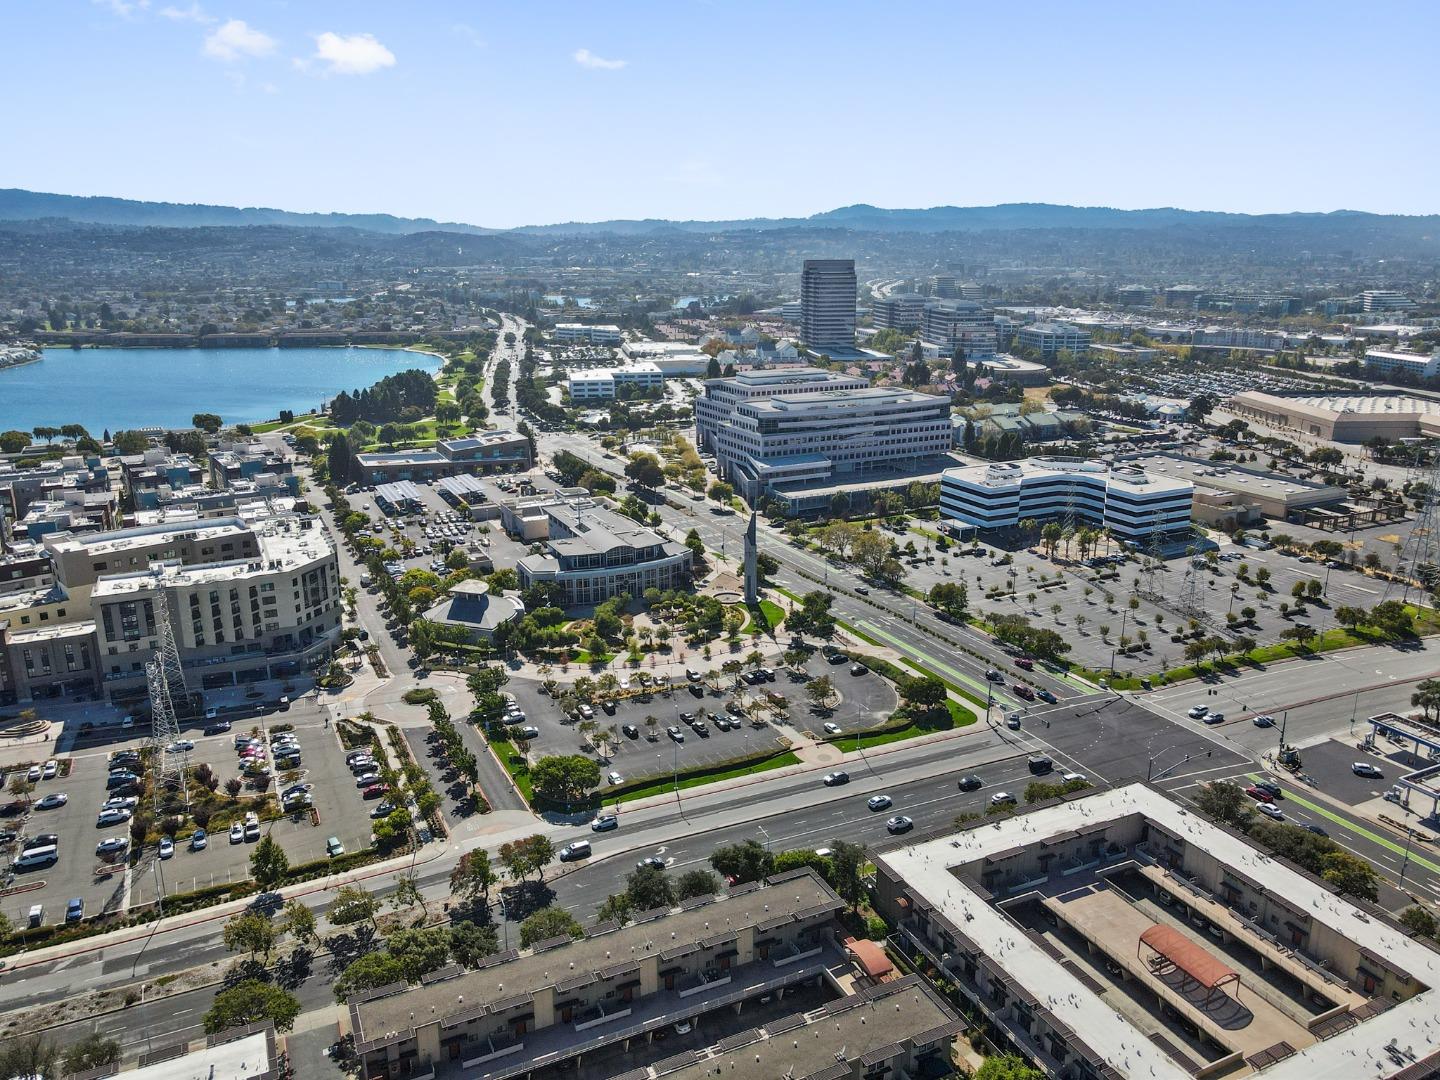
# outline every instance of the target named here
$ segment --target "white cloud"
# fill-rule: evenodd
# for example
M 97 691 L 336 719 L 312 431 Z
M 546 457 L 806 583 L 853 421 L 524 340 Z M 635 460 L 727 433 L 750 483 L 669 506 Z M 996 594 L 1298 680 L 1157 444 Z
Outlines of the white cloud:
M 572 53 L 572 59 L 581 66 L 593 70 L 616 70 L 626 67 L 627 61 L 619 59 L 608 59 L 595 55 L 585 48 L 581 48 Z
M 369 33 L 342 35 L 326 31 L 316 36 L 316 49 L 314 59 L 327 65 L 330 74 L 363 75 L 394 66 L 397 62 L 394 54 Z
M 212 58 L 227 62 L 231 62 L 249 57 L 263 57 L 275 52 L 276 41 L 268 35 L 251 27 L 244 20 L 230 19 L 205 36 L 202 53 Z
M 452 33 L 467 39 L 477 48 L 485 48 L 488 44 L 478 30 L 469 24 L 457 23 L 452 26 Z
M 115 15 L 122 18 L 128 18 L 137 12 L 148 8 L 150 0 L 92 0 L 92 3 L 109 10 Z
M 158 14 L 167 19 L 174 21 L 186 21 L 204 25 L 211 25 L 218 20 L 203 10 L 198 3 L 191 3 L 188 8 L 169 6 L 159 9 Z

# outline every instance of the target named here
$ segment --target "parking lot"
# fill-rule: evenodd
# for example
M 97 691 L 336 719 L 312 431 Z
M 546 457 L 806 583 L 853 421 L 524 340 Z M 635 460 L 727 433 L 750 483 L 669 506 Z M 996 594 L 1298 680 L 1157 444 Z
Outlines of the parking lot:
M 262 823 L 260 835 L 269 832 L 282 844 L 292 866 L 326 857 L 326 839 L 337 836 L 347 851 L 361 850 L 371 842 L 370 802 L 363 799 L 345 762 L 338 738 L 323 709 L 308 697 L 288 710 L 221 714 L 233 724 L 230 732 L 204 735 L 205 719 L 196 720 L 183 728 L 180 736 L 195 743 L 188 756 L 190 765 L 209 764 L 219 780 L 216 809 L 204 848 L 196 851 L 189 841 L 194 828 L 187 824 L 177 833 L 172 857 L 161 860 L 155 844 L 146 845 L 127 871 L 127 849 L 103 858 L 95 846 L 105 838 L 131 838 L 128 819 L 99 826 L 96 819 L 107 797 L 123 797 L 123 793 L 106 791 L 111 754 L 143 747 L 144 734 L 100 746 L 92 745 L 72 752 L 69 776 L 37 783 L 30 799 L 38 805 L 46 794 L 64 793 L 68 801 L 54 809 L 35 809 L 5 820 L 2 827 L 27 838 L 55 834 L 60 857 L 53 865 L 17 872 L 14 885 L 43 885 L 8 897 L 2 910 L 21 926 L 33 904 L 44 904 L 44 922 L 62 922 L 68 900 L 83 898 L 87 917 L 153 901 L 159 890 L 171 894 L 248 878 L 253 840 L 232 843 L 226 817 L 243 815 L 256 791 L 247 787 L 237 802 L 227 795 L 225 782 L 241 774 L 241 760 L 235 746 L 236 734 L 270 735 L 275 724 L 292 724 L 301 748 L 301 763 L 294 778 L 272 784 L 268 791 L 278 798 L 280 791 L 303 783 L 317 813 L 316 825 L 307 811 Z
M 1352 744 L 1334 739 L 1302 749 L 1303 771 L 1315 779 L 1317 788 L 1327 796 L 1350 806 L 1356 806 L 1379 799 L 1394 785 L 1396 778 L 1419 767 L 1424 762 L 1410 752 L 1392 748 L 1390 754 L 1379 756 L 1358 749 Z M 1383 774 L 1379 777 L 1362 777 L 1352 772 L 1352 763 L 1363 762 L 1377 765 Z M 1376 745 L 1387 747 L 1383 741 Z

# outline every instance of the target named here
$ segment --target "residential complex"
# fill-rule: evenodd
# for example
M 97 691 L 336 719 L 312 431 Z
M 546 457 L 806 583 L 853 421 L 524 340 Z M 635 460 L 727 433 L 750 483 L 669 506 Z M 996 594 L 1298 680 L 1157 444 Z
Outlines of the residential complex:
M 1011 528 L 1023 520 L 1072 517 L 1108 528 L 1122 539 L 1143 543 L 1152 537 L 1181 532 L 1189 528 L 1194 487 L 1191 481 L 1146 473 L 1142 469 L 1074 458 L 1033 457 L 1022 461 L 975 465 L 948 470 L 942 475 L 941 515 L 981 529 Z
M 821 353 L 830 348 L 853 349 L 855 342 L 857 280 L 853 260 L 831 259 L 811 259 L 804 262 L 801 280 L 801 341 L 810 350 Z
M 1062 350 L 1081 355 L 1088 348 L 1091 336 L 1089 332 L 1069 324 L 1054 322 L 1039 322 L 1020 327 L 1016 335 L 1020 346 L 1038 351 L 1044 358 L 1052 358 Z
M 1418 379 L 1431 379 L 1440 373 L 1440 348 L 1436 348 L 1429 353 L 1407 352 L 1376 349 L 1368 349 L 1365 354 L 1365 368 L 1368 373 L 1386 378 L 1400 373 Z
M 522 591 L 537 585 L 556 585 L 560 594 L 559 606 L 592 605 L 622 593 L 638 599 L 650 587 L 666 590 L 688 588 L 692 582 L 693 552 L 682 543 L 667 540 L 649 528 L 613 511 L 603 509 L 588 499 L 554 501 L 542 509 L 548 523 L 544 554 L 523 556 L 516 564 Z
M 529 439 L 514 432 L 495 429 L 460 438 L 438 440 L 435 449 L 420 449 L 386 452 L 361 452 L 354 455 L 357 471 L 365 484 L 377 484 L 401 480 L 426 481 L 463 473 L 477 474 L 528 469 L 532 465 Z
M 646 360 L 611 368 L 594 369 L 569 375 L 567 388 L 572 401 L 578 403 L 596 400 L 609 400 L 619 397 L 625 397 L 627 393 L 652 394 L 663 389 L 665 376 L 659 364 Z
M 1319 880 L 1255 849 L 1242 834 L 1211 824 L 1149 785 L 1136 784 L 1044 803 L 1022 813 L 894 846 L 875 854 L 877 907 L 898 925 L 891 944 L 938 971 L 997 1032 L 1050 1077 L 1084 1080 L 1124 1076 L 1177 1080 L 1200 1075 L 1263 1076 L 1268 1080 L 1344 1080 L 1432 1076 L 1440 1060 L 1440 1028 L 1433 1023 L 1440 954 L 1371 905 L 1346 901 Z

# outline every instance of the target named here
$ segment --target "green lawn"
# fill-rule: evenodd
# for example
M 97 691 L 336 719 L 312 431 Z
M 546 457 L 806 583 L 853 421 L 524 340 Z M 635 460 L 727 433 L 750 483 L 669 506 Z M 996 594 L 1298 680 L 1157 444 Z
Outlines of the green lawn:
M 728 767 L 680 774 L 678 786 L 681 790 L 765 772 L 799 763 L 799 759 L 792 751 L 784 751 L 774 755 Z M 655 781 L 639 787 L 628 789 L 613 797 L 608 797 L 604 791 L 599 793 L 602 803 L 624 802 L 672 792 L 677 788 L 673 777 Z
M 497 740 L 490 743 L 495 755 L 508 772 L 527 803 L 532 802 L 532 790 L 528 766 L 525 765 L 520 754 L 508 740 Z
M 607 652 L 597 655 L 593 655 L 586 650 L 582 649 L 575 652 L 573 662 L 579 664 L 609 664 L 617 654 L 613 652 Z
M 771 601 L 762 599 L 759 603 L 759 614 L 763 618 L 765 631 L 772 634 L 783 621 L 785 614 L 784 610 L 777 604 Z M 756 622 L 756 614 L 754 609 L 749 609 L 749 617 L 741 632 L 749 633 Z
M 837 737 L 829 741 L 843 752 L 852 752 L 937 732 L 970 725 L 976 722 L 977 717 L 958 702 L 947 698 L 946 704 L 949 714 L 949 722 L 937 724 L 922 724 L 911 722 L 898 727 L 865 732 L 854 735 Z

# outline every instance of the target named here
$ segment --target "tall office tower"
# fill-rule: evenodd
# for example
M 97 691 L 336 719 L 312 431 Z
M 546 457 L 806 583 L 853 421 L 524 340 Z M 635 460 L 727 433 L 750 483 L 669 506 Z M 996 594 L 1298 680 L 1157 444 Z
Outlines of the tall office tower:
M 807 348 L 823 352 L 827 348 L 853 348 L 855 341 L 857 279 L 853 260 L 819 259 L 804 261 L 801 288 L 802 321 L 801 326 L 801 341 Z
M 960 294 L 955 275 L 934 275 L 931 279 L 931 296 L 936 298 L 949 299 L 959 298 Z

